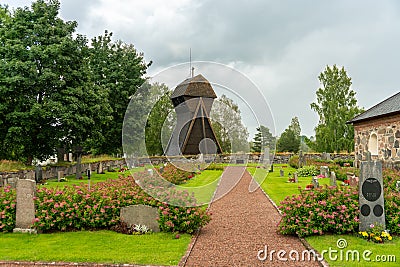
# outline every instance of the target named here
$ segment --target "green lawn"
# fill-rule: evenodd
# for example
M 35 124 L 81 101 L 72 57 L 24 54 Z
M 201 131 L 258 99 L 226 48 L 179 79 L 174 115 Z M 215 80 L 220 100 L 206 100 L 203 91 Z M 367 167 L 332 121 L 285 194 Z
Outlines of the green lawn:
M 177 265 L 182 257 L 185 253 L 191 240 L 191 236 L 186 234 L 181 235 L 180 239 L 175 239 L 173 234 L 161 233 L 155 233 L 147 235 L 126 235 L 117 233 L 110 231 L 96 231 L 94 232 L 84 231 L 74 232 L 32 235 L 26 234 L 0 234 L 0 260 L 15 261 L 40 261 L 51 262 L 55 261 L 70 262 L 123 263 L 147 265 L 145 264 L 158 265 Z
M 223 172 L 222 170 L 204 170 L 186 183 L 180 185 L 181 188 L 190 192 L 193 192 L 197 201 L 197 203 L 201 203 L 206 204 L 210 202 L 221 176 Z
M 325 250 L 327 251 L 324 255 L 324 259 L 328 262 L 330 266 L 355 266 L 359 267 L 370 266 L 398 266 L 400 261 L 400 254 L 399 250 L 400 244 L 400 237 L 395 237 L 392 241 L 382 244 L 378 244 L 364 240 L 354 235 L 324 235 L 322 236 L 313 236 L 306 238 L 307 242 L 314 248 L 321 253 Z M 337 243 L 338 239 L 345 239 L 347 243 L 347 247 L 340 249 L 338 248 Z M 359 262 L 355 256 L 358 254 L 359 256 Z M 329 256 L 329 250 L 331 250 L 331 256 Z M 364 259 L 363 255 L 364 251 L 366 253 Z M 390 258 L 392 254 L 396 258 Z M 355 253 L 353 258 L 351 252 Z M 333 250 L 337 250 L 338 252 L 333 252 Z M 371 251 L 370 255 L 367 250 Z M 341 252 L 343 256 L 340 258 Z M 348 255 L 346 260 L 346 254 Z
M 400 244 L 400 237 L 394 237 L 393 241 L 382 244 L 376 244 L 372 242 L 368 242 L 354 235 L 324 235 L 320 236 L 315 236 L 307 237 L 306 239 L 312 247 L 321 253 L 325 250 L 329 251 L 330 247 L 332 251 L 332 260 L 329 259 L 329 254 L 325 254 L 326 261 L 332 266 L 398 266 L 396 263 L 378 262 L 376 256 L 383 256 L 382 259 L 390 255 L 394 255 L 400 262 L 400 254 L 399 250 Z M 299 183 L 287 183 L 289 173 L 293 174 L 296 170 L 288 166 L 283 168 L 282 167 L 287 165 L 274 164 L 274 172 L 268 174 L 267 170 L 253 167 L 247 168 L 251 175 L 257 174 L 255 178 L 257 181 L 264 180 L 261 185 L 262 189 L 266 192 L 277 205 L 287 196 L 300 193 L 298 187 L 305 188 L 306 185 L 311 183 L 311 177 L 299 177 Z M 342 249 L 343 256 L 343 260 L 340 260 L 340 254 L 334 254 L 333 250 L 341 251 L 337 246 L 336 241 L 341 238 L 346 240 L 348 245 L 346 248 Z M 357 250 L 360 256 L 360 261 L 346 261 L 346 251 L 351 257 L 349 250 Z M 372 261 L 367 261 L 362 258 L 362 253 L 369 249 L 372 253 L 369 257 Z M 324 177 L 323 179 L 319 179 L 320 185 L 329 184 L 329 179 Z M 284 177 L 280 177 L 280 171 L 281 167 L 284 170 Z M 338 255 L 339 258 L 335 260 L 335 255 Z
M 251 175 L 257 174 L 255 178 L 258 182 L 262 181 L 261 187 L 271 198 L 277 205 L 287 196 L 290 196 L 295 194 L 299 194 L 299 187 L 304 189 L 306 185 L 311 184 L 311 177 L 298 177 L 298 183 L 288 183 L 289 173 L 293 175 L 293 173 L 297 170 L 285 164 L 274 164 L 274 172 L 269 172 L 265 169 L 261 168 L 257 168 L 251 167 L 247 168 Z M 329 184 L 330 180 L 329 178 L 323 178 L 319 179 L 319 183 L 322 187 L 322 185 Z M 284 171 L 284 176 L 280 178 L 280 171 L 282 168 Z

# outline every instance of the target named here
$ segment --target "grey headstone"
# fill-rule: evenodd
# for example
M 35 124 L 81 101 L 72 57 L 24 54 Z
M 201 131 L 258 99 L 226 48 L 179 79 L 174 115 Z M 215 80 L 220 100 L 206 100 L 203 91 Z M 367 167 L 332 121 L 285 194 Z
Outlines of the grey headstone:
M 64 171 L 58 171 L 57 174 L 58 182 L 60 182 L 61 178 L 64 178 Z
M 297 183 L 298 183 L 298 175 L 296 171 L 294 174 L 294 182 Z
M 319 188 L 319 182 L 317 177 L 313 177 L 312 179 L 312 183 L 314 187 L 315 188 Z
M 330 184 L 331 186 L 335 186 L 337 185 L 336 182 L 336 175 L 334 171 L 332 171 L 330 177 Z
M 134 205 L 121 208 L 120 217 L 121 221 L 124 222 L 130 226 L 135 225 L 145 225 L 150 228 L 154 232 L 160 232 L 159 225 L 157 220 L 158 214 L 158 208 L 144 205 Z
M 330 153 L 326 153 L 326 160 L 331 160 Z
M 152 176 L 153 176 L 153 169 L 149 169 L 147 170 L 149 175 Z
M 270 168 L 269 167 L 271 163 L 270 162 L 270 151 L 269 147 L 267 147 L 264 149 L 263 160 L 263 164 L 266 168 Z
M 284 175 L 284 170 L 282 169 L 280 169 L 280 177 L 283 177 Z
M 36 184 L 34 180 L 22 179 L 17 180 L 16 194 L 17 192 L 16 202 L 17 200 L 16 209 L 16 228 L 25 229 L 30 229 L 35 218 L 35 211 L 34 198 L 36 190 Z
M 329 177 L 329 167 L 327 166 L 321 166 L 320 169 L 320 175 L 324 175 L 325 177 Z
M 68 161 L 73 162 L 73 155 L 74 154 L 70 153 L 68 155 Z
M 103 165 L 102 162 L 99 162 L 97 172 L 99 174 L 103 174 L 104 173 L 103 169 Z
M 359 228 L 360 231 L 365 231 L 369 229 L 371 224 L 378 224 L 385 229 L 386 227 L 385 222 L 384 199 L 383 189 L 382 168 L 382 161 L 362 161 L 360 164 L 359 194 L 360 215 L 359 216 L 360 221 Z
M 400 181 L 397 181 L 396 184 L 396 190 L 399 191 L 400 191 Z
M 162 174 L 164 171 L 164 167 L 161 166 L 159 169 L 160 174 Z
M 302 150 L 301 152 L 300 150 L 299 155 L 299 168 L 304 167 L 302 166 L 306 165 L 305 157 Z
M 36 182 L 40 182 L 43 178 L 43 171 L 41 165 L 38 165 L 35 170 L 35 180 Z

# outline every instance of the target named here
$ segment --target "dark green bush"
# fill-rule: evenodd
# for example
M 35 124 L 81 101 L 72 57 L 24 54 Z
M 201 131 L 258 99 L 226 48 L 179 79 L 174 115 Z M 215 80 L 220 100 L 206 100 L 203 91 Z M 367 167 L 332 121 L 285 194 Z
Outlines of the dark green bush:
M 301 168 L 297 170 L 298 177 L 302 177 L 315 176 L 319 174 L 320 172 L 317 167 L 313 165 L 308 165 L 310 166 L 304 166 Z
M 224 166 L 223 164 L 215 163 L 214 162 L 210 164 L 205 168 L 208 170 L 219 170 L 223 171 L 224 170 Z

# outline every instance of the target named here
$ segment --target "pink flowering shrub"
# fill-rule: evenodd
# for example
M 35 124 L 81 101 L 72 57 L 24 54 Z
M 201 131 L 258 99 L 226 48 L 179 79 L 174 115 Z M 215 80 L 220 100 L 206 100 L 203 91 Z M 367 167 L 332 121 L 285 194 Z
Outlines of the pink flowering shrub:
M 11 188 L 11 186 L 7 186 L 3 188 L 0 188 L 0 233 L 1 231 L 5 232 L 9 232 L 11 231 L 15 228 L 16 214 L 16 190 Z
M 75 186 L 67 186 L 61 190 L 43 188 L 39 189 L 35 200 L 36 206 L 36 216 L 33 226 L 39 230 L 44 231 L 65 231 L 87 229 L 109 229 L 119 222 L 120 208 L 129 205 L 142 204 L 157 207 L 163 207 L 169 210 L 174 210 L 174 213 L 163 214 L 161 208 L 159 211 L 160 217 L 159 222 L 161 231 L 174 231 L 192 233 L 200 227 L 208 223 L 210 216 L 200 208 L 196 207 L 176 207 L 164 204 L 150 196 L 137 185 L 133 177 L 121 177 L 116 180 L 111 180 L 94 184 L 89 192 L 87 185 L 83 184 Z M 162 192 L 168 192 L 175 195 L 178 199 L 190 199 L 189 193 L 176 193 L 173 189 L 165 190 Z M 194 199 L 191 202 L 195 203 Z
M 358 217 L 359 212 L 358 207 L 358 193 L 357 189 L 347 187 L 343 188 L 326 186 L 310 190 L 301 190 L 300 195 L 294 195 L 290 197 L 286 197 L 279 207 L 284 214 L 279 224 L 279 231 L 283 234 L 289 234 L 301 236 L 305 236 L 328 233 L 344 234 L 358 231 L 359 220 Z
M 171 232 L 192 233 L 196 230 L 205 225 L 211 220 L 210 213 L 201 208 L 191 207 L 178 207 L 170 206 L 164 203 L 159 206 L 159 217 L 158 219 L 161 231 L 167 232 Z
M 400 171 L 393 170 L 389 169 L 383 169 L 383 176 L 385 203 L 386 227 L 386 229 L 390 230 L 390 234 L 400 234 L 400 192 L 396 190 L 396 182 L 400 180 Z
M 177 185 L 181 184 L 194 177 L 195 173 L 193 172 L 189 172 L 176 167 L 172 164 L 167 164 L 164 168 L 163 172 L 160 175 L 166 180 L 172 183 Z

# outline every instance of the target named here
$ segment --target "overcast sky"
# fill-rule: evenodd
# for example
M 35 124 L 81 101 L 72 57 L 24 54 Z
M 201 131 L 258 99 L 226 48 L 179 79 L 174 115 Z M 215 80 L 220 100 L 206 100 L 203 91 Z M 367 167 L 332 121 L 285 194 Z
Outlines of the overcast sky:
M 210 61 L 226 64 L 244 73 L 258 86 L 267 99 L 275 119 L 276 131 L 278 135 L 286 128 L 294 115 L 299 117 L 302 133 L 309 136 L 314 135 L 314 128 L 318 122 L 318 115 L 310 109 L 310 105 L 315 99 L 315 93 L 319 86 L 318 76 L 327 65 L 344 66 L 353 82 L 352 89 L 357 92 L 358 106 L 368 108 L 398 92 L 400 79 L 399 69 L 400 57 L 400 1 L 345 0 L 327 1 L 300 0 L 296 1 L 241 0 L 237 1 L 195 0 L 62 0 L 60 14 L 63 19 L 78 21 L 78 32 L 90 38 L 102 34 L 106 29 L 114 33 L 114 38 L 134 44 L 138 51 L 143 52 L 147 61 L 154 61 L 148 72 L 151 76 L 167 67 L 189 61 L 189 49 L 192 48 L 192 61 Z M 30 6 L 31 1 L 19 0 L 4 0 L 0 2 L 11 7 Z

